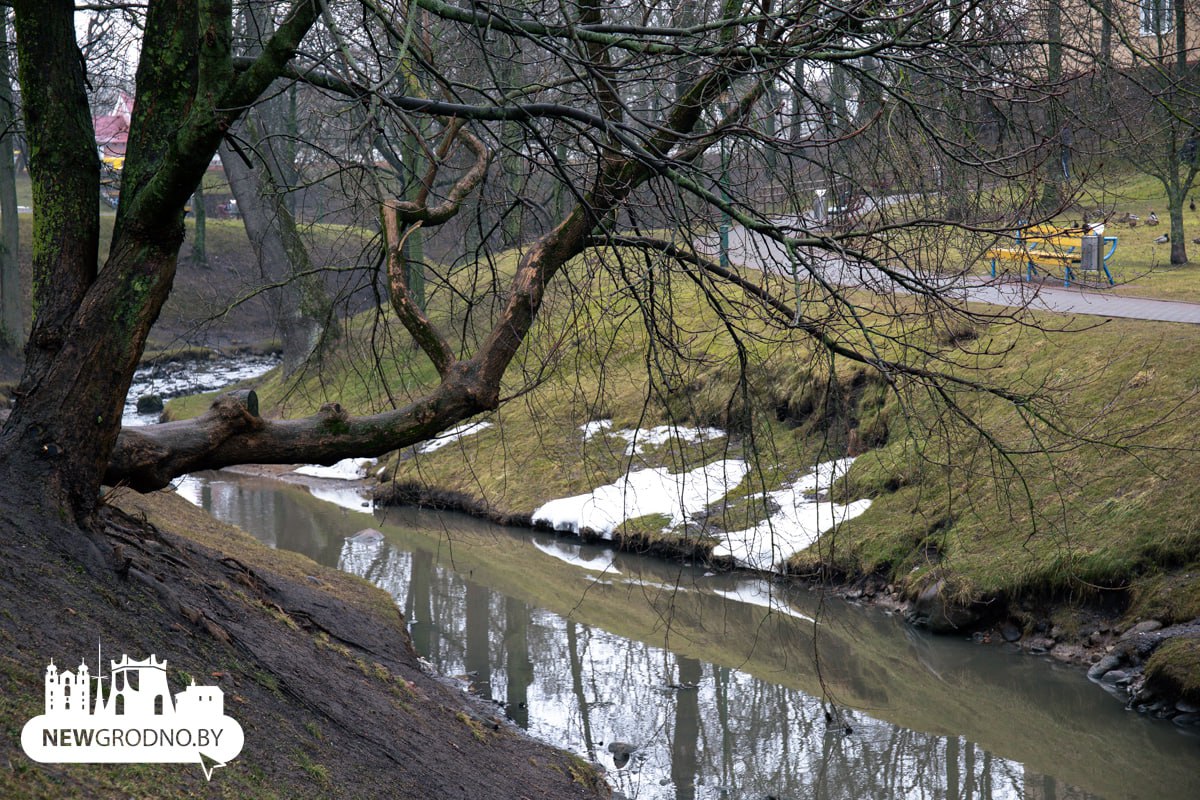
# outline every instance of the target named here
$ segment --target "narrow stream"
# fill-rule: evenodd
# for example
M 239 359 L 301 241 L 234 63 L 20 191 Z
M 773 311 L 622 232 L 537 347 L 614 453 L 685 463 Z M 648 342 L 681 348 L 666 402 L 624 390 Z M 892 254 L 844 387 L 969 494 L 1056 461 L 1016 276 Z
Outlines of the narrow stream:
M 798 798 L 1200 798 L 1200 737 L 1133 714 L 1075 670 L 994 647 L 916 633 L 891 616 L 806 592 L 790 592 L 754 576 L 719 574 L 585 545 L 549 534 L 496 527 L 458 516 L 402 509 L 371 512 L 353 499 L 338 506 L 299 486 L 224 472 L 188 477 L 179 492 L 221 519 L 239 525 L 270 546 L 292 550 L 364 577 L 389 592 L 406 615 L 416 648 L 439 670 L 497 702 L 497 710 L 537 737 L 604 764 L 615 790 L 626 797 L 658 800 Z M 359 542 L 346 538 L 367 527 L 384 532 L 383 541 Z

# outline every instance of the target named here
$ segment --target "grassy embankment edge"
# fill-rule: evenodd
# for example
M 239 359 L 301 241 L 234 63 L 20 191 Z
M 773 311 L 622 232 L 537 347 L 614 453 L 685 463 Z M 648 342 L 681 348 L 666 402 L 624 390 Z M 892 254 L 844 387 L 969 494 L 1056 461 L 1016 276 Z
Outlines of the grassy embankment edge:
M 1028 315 L 1025 324 L 966 325 L 959 321 L 897 323 L 867 314 L 883 347 L 900 354 L 889 337 L 903 337 L 932 351 L 957 376 L 981 378 L 1032 398 L 1020 405 L 987 394 L 957 393 L 954 400 L 987 430 L 946 424 L 945 407 L 926 387 L 912 382 L 895 389 L 861 366 L 842 361 L 830 364 L 807 342 L 780 336 L 753 319 L 743 319 L 741 350 L 728 342 L 702 296 L 676 285 L 659 298 L 684 325 L 667 331 L 679 350 L 652 346 L 644 325 L 648 295 L 618 281 L 605 268 L 580 261 L 570 290 L 553 297 L 504 389 L 515 399 L 487 418 L 494 426 L 433 453 L 406 452 L 388 461 L 387 476 L 408 500 L 418 496 L 496 518 L 520 522 L 547 499 L 583 493 L 641 465 L 692 467 L 715 458 L 757 455 L 755 479 L 742 484 L 772 489 L 849 448 L 864 453 L 834 495 L 840 499 L 871 497 L 874 507 L 790 561 L 791 572 L 849 580 L 875 575 L 909 598 L 936 583 L 956 602 L 988 602 L 1028 630 L 1040 612 L 1079 626 L 1064 609 L 1102 602 L 1126 612 L 1121 627 L 1152 616 L 1169 625 L 1200 616 L 1197 558 L 1200 553 L 1200 462 L 1193 450 L 1195 388 L 1188 366 L 1200 362 L 1200 344 L 1188 326 Z M 401 403 L 431 384 L 434 372 L 392 321 L 365 315 L 352 321 L 322 370 L 287 383 L 272 375 L 257 386 L 265 407 L 282 416 L 305 414 L 331 399 L 357 413 Z M 697 445 L 668 445 L 628 457 L 623 440 L 602 435 L 585 442 L 578 426 L 603 417 L 624 428 L 668 421 L 725 427 L 732 437 Z M 627 521 L 615 534 L 619 546 L 703 558 L 716 538 L 699 525 L 664 533 L 659 518 Z M 729 531 L 758 520 L 767 512 L 742 489 L 706 521 Z M 457 317 L 453 303 L 434 296 L 430 315 L 446 326 Z M 171 405 L 176 418 L 203 410 L 204 398 Z M 842 329 L 838 334 L 861 344 L 862 332 Z M 468 323 L 457 343 L 479 334 Z

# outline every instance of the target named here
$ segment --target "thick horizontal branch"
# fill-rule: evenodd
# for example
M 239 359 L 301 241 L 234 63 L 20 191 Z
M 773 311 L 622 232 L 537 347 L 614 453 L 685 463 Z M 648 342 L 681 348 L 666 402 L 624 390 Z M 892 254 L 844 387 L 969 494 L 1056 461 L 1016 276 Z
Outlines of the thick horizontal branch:
M 330 464 L 347 457 L 374 457 L 433 438 L 436 434 L 476 414 L 496 407 L 495 393 L 481 388 L 470 366 L 456 363 L 438 388 L 425 397 L 401 409 L 355 418 L 337 404 L 327 404 L 316 415 L 296 420 L 267 420 L 257 416 L 256 399 L 246 392 L 221 395 L 204 415 L 195 419 L 121 430 L 104 481 L 107 485 L 127 485 L 138 491 L 153 491 L 167 486 L 173 479 L 187 473 L 249 463 L 272 464 L 311 463 Z

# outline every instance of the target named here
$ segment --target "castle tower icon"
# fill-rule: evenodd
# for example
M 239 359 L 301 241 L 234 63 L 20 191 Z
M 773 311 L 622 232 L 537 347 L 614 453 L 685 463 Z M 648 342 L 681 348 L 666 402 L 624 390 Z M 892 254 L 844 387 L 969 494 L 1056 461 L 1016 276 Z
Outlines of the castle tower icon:
M 182 692 L 176 693 L 176 714 L 185 715 L 194 720 L 218 719 L 224 715 L 223 702 L 223 690 L 216 686 L 198 686 L 193 679 L 191 684 Z
M 109 694 L 106 699 L 98 684 L 96 696 L 95 714 L 109 716 L 174 716 L 175 709 L 167 681 L 166 660 L 159 662 L 154 654 L 142 661 L 132 660 L 126 653 L 119 662 L 109 660 L 111 679 Z
M 61 715 L 84 716 L 89 715 L 90 679 L 87 664 L 82 662 L 74 674 L 70 670 L 59 672 L 52 659 L 47 667 L 45 678 L 45 714 L 50 715 Z

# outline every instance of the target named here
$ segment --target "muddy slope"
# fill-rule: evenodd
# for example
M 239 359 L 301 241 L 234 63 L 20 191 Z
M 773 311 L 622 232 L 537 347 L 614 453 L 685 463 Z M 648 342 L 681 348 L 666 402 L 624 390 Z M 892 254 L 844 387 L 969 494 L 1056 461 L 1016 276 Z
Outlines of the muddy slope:
M 0 654 L 0 764 L 0 797 L 144 796 L 470 798 L 581 798 L 608 794 L 583 762 L 531 740 L 462 693 L 423 673 L 392 599 L 362 581 L 294 555 L 267 549 L 237 530 L 217 523 L 171 493 L 124 496 L 103 512 L 104 532 L 84 537 L 32 511 L 7 509 L 0 517 Z M 98 637 L 106 657 L 166 658 L 171 691 L 180 691 L 190 678 L 224 689 L 226 713 L 240 721 L 247 738 L 242 754 L 207 782 L 196 765 L 43 765 L 30 761 L 19 748 L 20 727 L 43 708 L 43 674 L 50 659 L 73 668 L 84 657 L 94 670 Z

